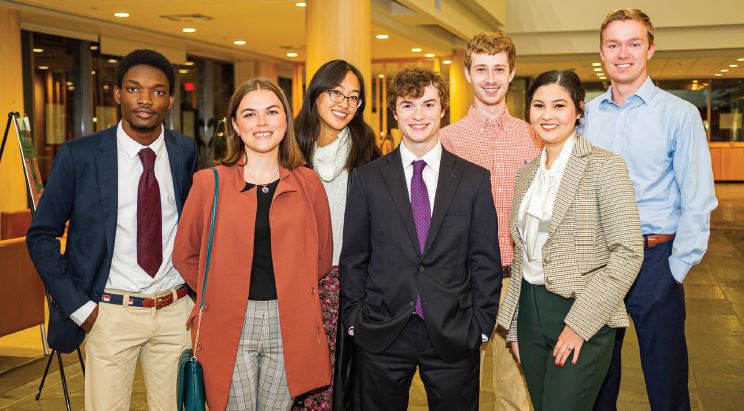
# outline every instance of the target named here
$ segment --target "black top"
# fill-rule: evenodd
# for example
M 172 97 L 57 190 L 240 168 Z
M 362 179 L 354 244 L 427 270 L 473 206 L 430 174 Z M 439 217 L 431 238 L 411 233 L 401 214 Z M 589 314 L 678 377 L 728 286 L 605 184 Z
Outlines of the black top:
M 274 193 L 275 193 L 279 180 L 266 185 L 255 185 L 247 182 L 241 193 L 257 187 L 256 191 L 257 199 L 257 206 L 254 235 L 253 256 L 249 289 L 249 300 L 263 301 L 276 300 L 277 296 L 271 248 L 271 233 L 269 219 L 269 212 Z

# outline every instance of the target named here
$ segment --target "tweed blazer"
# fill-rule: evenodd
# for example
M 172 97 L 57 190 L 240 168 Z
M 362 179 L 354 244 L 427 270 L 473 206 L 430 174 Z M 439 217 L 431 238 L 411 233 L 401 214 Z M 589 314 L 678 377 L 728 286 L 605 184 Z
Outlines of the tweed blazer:
M 639 272 L 643 259 L 643 241 L 633 187 L 625 164 L 619 156 L 595 147 L 583 137 L 578 136 L 563 174 L 555 201 L 547 239 L 543 247 L 543 264 L 545 285 L 548 291 L 575 300 L 564 322 L 587 341 L 605 325 L 615 328 L 628 326 L 629 322 L 624 303 L 624 298 Z M 518 306 L 523 275 L 523 242 L 517 228 L 520 205 L 538 169 L 541 160 L 539 156 L 518 171 L 510 218 L 510 233 L 515 244 L 515 256 L 512 267 L 512 277 L 497 322 L 508 331 L 507 341 L 517 341 Z

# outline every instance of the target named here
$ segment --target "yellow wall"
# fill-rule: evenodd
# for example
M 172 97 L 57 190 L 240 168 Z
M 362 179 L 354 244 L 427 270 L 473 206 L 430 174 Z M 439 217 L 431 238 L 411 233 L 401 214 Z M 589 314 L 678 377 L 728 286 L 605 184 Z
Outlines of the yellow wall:
M 23 102 L 20 16 L 18 11 L 0 6 L 0 61 L 0 122 L 3 132 L 7 117 L 7 112 L 14 111 L 23 112 Z M 27 197 L 18 139 L 12 125 L 0 165 L 0 211 L 22 209 L 27 207 Z

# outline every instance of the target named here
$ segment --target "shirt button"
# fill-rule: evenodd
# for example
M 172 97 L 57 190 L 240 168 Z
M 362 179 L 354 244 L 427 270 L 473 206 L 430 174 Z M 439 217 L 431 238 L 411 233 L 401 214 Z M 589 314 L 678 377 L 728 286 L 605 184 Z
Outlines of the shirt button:
M 619 139 L 619 138 L 622 136 L 618 135 L 615 137 Z
M 498 163 L 496 164 L 497 168 L 501 168 L 501 163 Z
M 423 265 L 419 265 L 418 268 L 418 272 L 422 272 L 424 271 L 424 267 Z
M 409 301 L 409 305 L 412 306 L 414 306 L 414 301 Z

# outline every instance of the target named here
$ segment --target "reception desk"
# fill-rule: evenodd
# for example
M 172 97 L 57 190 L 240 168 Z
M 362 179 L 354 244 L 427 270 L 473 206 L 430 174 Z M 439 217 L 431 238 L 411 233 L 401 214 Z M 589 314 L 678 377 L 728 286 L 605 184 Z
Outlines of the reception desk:
M 709 142 L 714 179 L 716 181 L 744 181 L 744 142 Z

